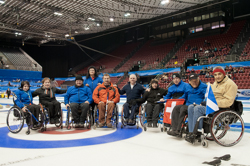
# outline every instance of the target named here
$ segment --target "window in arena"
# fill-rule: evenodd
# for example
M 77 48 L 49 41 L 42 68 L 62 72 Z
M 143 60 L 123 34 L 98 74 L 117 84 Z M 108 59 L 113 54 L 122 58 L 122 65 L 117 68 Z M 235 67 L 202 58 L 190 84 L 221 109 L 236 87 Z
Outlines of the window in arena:
M 215 13 L 210 13 L 210 18 L 218 17 L 218 12 L 213 12 Z
M 163 33 L 162 36 L 163 40 L 164 39 L 168 37 L 168 33 Z
M 202 20 L 209 19 L 209 14 L 204 14 L 206 15 L 202 15 Z
M 164 29 L 166 29 L 166 25 L 162 25 L 161 27 L 162 31 Z
M 160 30 L 160 26 L 156 27 L 155 26 L 155 30 Z
M 175 31 L 175 36 L 181 36 L 181 32 L 182 31 L 179 30 Z
M 221 11 L 219 11 L 219 16 L 221 16 L 225 17 L 225 12 Z
M 159 34 L 155 36 L 157 37 L 155 38 L 159 38 L 157 39 L 161 38 L 161 34 Z
M 224 21 L 220 21 L 220 27 L 225 27 L 225 22 Z
M 196 16 L 198 17 L 194 17 L 194 22 L 200 21 L 201 20 L 201 16 Z
M 198 26 L 196 26 L 196 32 L 197 32 L 203 31 L 202 25 Z
M 211 29 L 215 29 L 220 27 L 219 22 L 220 21 L 216 22 L 213 22 L 212 25 Z
M 168 35 L 168 37 L 173 37 L 174 36 L 174 32 L 169 32 Z
M 208 24 L 204 24 L 203 27 L 204 30 L 211 29 L 211 24 L 209 22 Z
M 186 20 L 182 20 L 181 22 L 180 20 L 180 25 L 185 25 L 186 24 Z
M 179 22 L 173 22 L 173 27 L 180 25 L 179 24 Z
M 173 25 L 174 24 L 171 23 L 167 24 L 167 28 L 171 28 Z
M 189 23 L 193 22 L 193 18 L 188 18 L 187 21 L 187 23 Z
M 193 28 L 189 28 L 189 32 L 191 33 L 195 33 L 195 27 L 191 27 Z

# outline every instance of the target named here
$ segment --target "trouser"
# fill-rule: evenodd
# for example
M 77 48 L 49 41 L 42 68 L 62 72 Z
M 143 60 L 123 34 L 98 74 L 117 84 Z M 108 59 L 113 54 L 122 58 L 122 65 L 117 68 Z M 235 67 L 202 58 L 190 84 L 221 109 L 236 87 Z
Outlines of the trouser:
M 73 118 L 75 123 L 81 122 L 81 123 L 83 122 L 84 123 L 86 119 L 88 110 L 89 110 L 89 104 L 87 103 L 80 103 L 82 104 L 75 103 L 71 103 L 70 106 Z M 81 110 L 80 116 L 78 110 Z
M 206 111 L 206 107 L 204 106 L 197 105 L 195 106 L 192 104 L 188 106 L 188 122 L 189 132 L 193 132 L 195 126 L 197 121 L 200 116 L 204 116 Z M 199 122 L 198 129 L 202 129 L 203 125 L 203 118 L 201 118 Z
M 7 94 L 8 100 L 10 95 L 11 94 Z
M 58 118 L 62 115 L 60 115 L 61 107 L 60 103 L 56 100 L 52 100 L 54 101 L 42 101 L 41 104 L 45 105 L 49 110 L 50 119 L 53 118 Z
M 148 103 L 146 106 L 146 110 L 147 120 L 148 123 L 154 122 L 152 123 L 157 123 L 159 118 L 159 114 L 160 112 L 164 107 L 164 105 L 162 104 L 157 104 L 153 105 Z
M 105 123 L 105 119 L 106 105 L 105 103 L 100 103 L 99 105 L 98 103 L 99 115 L 99 122 L 103 124 Z M 107 107 L 107 115 L 106 124 L 109 124 L 111 121 L 112 115 L 115 105 L 114 103 L 109 103 Z
M 26 104 L 24 105 L 28 107 L 26 108 L 35 116 L 37 120 L 39 120 L 38 117 L 39 119 L 40 106 L 38 105 L 33 104 L 31 105 L 26 105 Z M 30 116 L 28 116 L 27 120 L 26 118 L 26 123 L 30 123 L 29 120 L 30 120 Z M 32 120 L 34 124 L 37 124 L 36 119 L 35 121 L 34 117 L 32 117 Z
M 187 114 L 187 112 L 188 106 L 186 105 L 178 105 L 176 106 L 175 106 L 172 112 L 171 117 L 171 123 L 172 129 L 173 131 L 177 131 L 181 129 L 181 126 L 184 119 Z
M 134 116 L 137 109 L 138 111 L 139 105 L 138 104 L 130 106 L 130 104 L 126 102 L 123 106 L 124 118 L 127 119 L 128 118 L 132 120 L 134 119 Z M 129 111 L 131 108 L 131 114 Z

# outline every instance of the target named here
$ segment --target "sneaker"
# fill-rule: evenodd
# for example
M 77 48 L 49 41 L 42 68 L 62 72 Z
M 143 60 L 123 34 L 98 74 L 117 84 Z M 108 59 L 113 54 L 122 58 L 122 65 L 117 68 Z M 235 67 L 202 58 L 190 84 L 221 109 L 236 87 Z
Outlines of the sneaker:
M 53 118 L 50 119 L 50 124 L 55 124 L 55 119 Z
M 153 128 L 158 128 L 157 122 L 154 122 L 153 124 Z
M 80 127 L 79 122 L 76 122 L 75 124 L 75 128 L 79 128 Z
M 130 118 L 128 121 L 128 124 L 132 124 L 133 122 L 132 118 L 131 120 Z
M 172 136 L 176 136 L 180 134 L 179 133 L 178 131 L 172 131 L 174 130 L 170 131 L 167 131 L 167 134 Z
M 108 123 L 107 126 L 108 128 L 112 128 L 112 124 L 110 123 Z
M 148 122 L 147 125 L 147 127 L 152 127 L 152 123 L 150 122 Z
M 195 138 L 193 134 L 191 132 L 190 134 L 186 136 L 185 140 L 188 142 L 193 144 L 195 142 Z
M 99 127 L 103 127 L 105 124 L 106 123 L 99 123 Z
M 82 121 L 79 125 L 80 128 L 84 128 L 84 123 Z

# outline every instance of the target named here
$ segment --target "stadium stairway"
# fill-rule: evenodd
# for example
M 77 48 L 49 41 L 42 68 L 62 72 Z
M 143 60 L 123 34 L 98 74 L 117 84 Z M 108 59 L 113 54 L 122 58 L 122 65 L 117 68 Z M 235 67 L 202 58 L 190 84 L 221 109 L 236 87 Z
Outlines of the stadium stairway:
M 229 55 L 230 53 L 230 55 L 234 54 L 241 55 L 241 54 L 243 51 L 245 47 L 248 42 L 250 35 L 250 22 L 249 20 L 247 21 L 246 22 L 239 35 L 235 43 L 230 51 Z
M 146 42 L 146 40 L 143 40 L 129 55 L 120 63 L 114 68 L 113 73 L 117 72 L 117 70 L 123 66 L 130 58 L 134 56 L 137 51 L 141 49 Z

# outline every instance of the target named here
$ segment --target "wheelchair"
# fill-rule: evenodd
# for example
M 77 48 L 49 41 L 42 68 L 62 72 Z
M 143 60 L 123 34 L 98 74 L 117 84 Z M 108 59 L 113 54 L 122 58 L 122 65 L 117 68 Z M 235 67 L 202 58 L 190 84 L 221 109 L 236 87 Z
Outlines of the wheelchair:
M 22 129 L 24 125 L 24 123 L 25 119 L 28 127 L 28 131 L 27 129 L 26 134 L 28 135 L 30 134 L 30 130 L 35 130 L 40 129 L 41 132 L 45 131 L 44 122 L 45 122 L 44 115 L 42 111 L 40 111 L 38 120 L 28 109 L 26 112 L 23 112 L 21 108 L 16 105 L 15 100 L 16 98 L 17 100 L 17 96 L 12 91 L 14 106 L 10 108 L 10 109 L 7 114 L 7 118 L 6 121 L 8 128 L 10 132 L 15 134 L 19 133 Z M 38 124 L 38 126 L 37 128 L 33 128 L 33 124 L 34 124 L 32 117 L 35 119 Z
M 125 122 L 124 113 L 124 107 L 122 107 L 121 116 L 121 128 L 123 128 L 128 125 L 129 126 L 135 126 L 136 124 L 136 128 L 139 129 L 139 121 L 140 119 L 140 123 L 143 128 L 143 122 L 141 121 L 142 113 L 142 105 L 135 111 L 134 118 L 135 119 L 134 123 L 130 124 L 129 124 Z
M 142 116 L 140 118 L 141 123 L 144 130 L 145 131 L 147 131 L 147 122 L 146 117 L 147 119 L 146 110 L 147 106 L 148 105 L 144 104 L 142 106 L 141 112 Z M 164 107 L 161 112 L 159 114 L 158 124 L 160 124 L 160 128 L 161 132 L 166 131 L 166 127 L 165 127 L 163 122 L 164 112 Z
M 47 124 L 51 123 L 50 122 L 49 109 L 45 106 L 40 103 L 41 110 L 43 114 L 44 124 L 44 131 L 48 130 L 47 129 Z M 63 113 L 62 108 L 59 113 L 60 114 L 59 123 L 54 123 L 57 128 L 59 128 L 63 129 Z
M 116 104 L 112 113 L 111 124 L 112 122 L 112 128 L 115 129 L 118 127 L 119 121 L 119 110 L 117 104 Z M 94 115 L 93 129 L 96 130 L 94 129 L 99 128 L 99 110 L 97 106 L 98 105 L 95 105 L 94 110 L 93 117 Z M 105 113 L 105 120 L 107 117 L 107 110 Z
M 67 110 L 66 120 L 65 125 L 68 130 L 72 129 L 71 128 L 71 127 L 75 128 L 75 126 L 73 124 L 74 121 L 70 107 L 68 107 Z M 89 129 L 90 129 L 93 122 L 92 116 L 91 111 L 92 113 L 92 109 L 91 106 L 87 113 L 87 119 L 85 121 L 88 130 Z M 78 111 L 79 115 L 80 115 L 82 111 L 81 110 L 80 108 Z
M 239 101 L 235 101 L 232 107 L 228 109 L 220 109 L 220 110 L 208 115 L 209 116 L 202 116 L 198 118 L 196 124 L 194 128 L 194 136 L 197 136 L 198 125 L 200 120 L 203 118 L 203 131 L 201 137 L 201 145 L 204 147 L 208 147 L 208 141 L 206 140 L 214 141 L 218 144 L 222 146 L 228 147 L 233 146 L 240 142 L 243 136 L 244 132 L 244 122 L 241 116 L 243 111 L 243 107 L 241 102 Z M 190 143 L 194 144 L 196 140 L 195 139 Z

